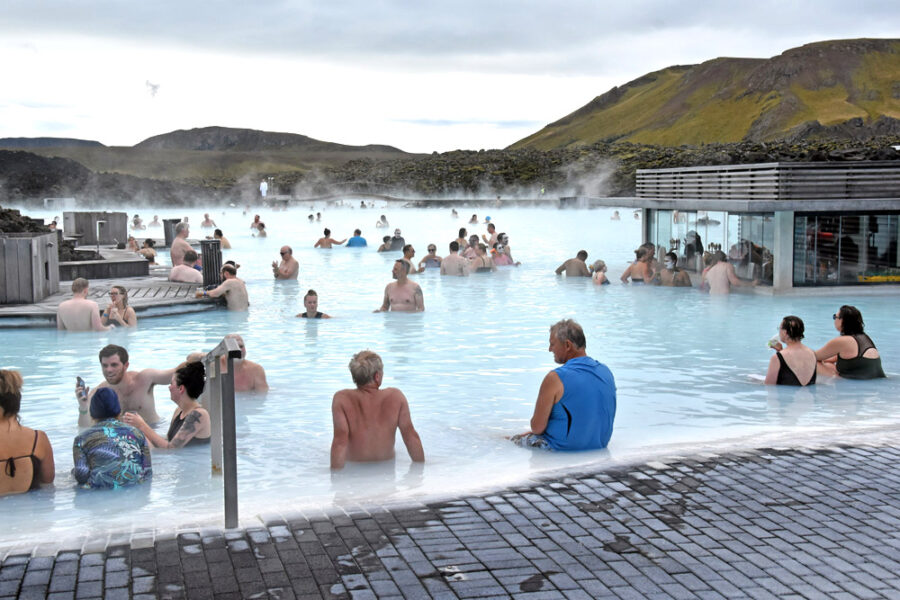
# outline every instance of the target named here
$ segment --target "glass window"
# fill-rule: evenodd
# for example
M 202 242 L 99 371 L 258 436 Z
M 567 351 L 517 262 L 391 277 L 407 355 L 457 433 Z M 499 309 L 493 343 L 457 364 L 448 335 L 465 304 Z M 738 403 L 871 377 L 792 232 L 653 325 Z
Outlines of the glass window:
M 817 214 L 806 213 L 795 215 L 793 280 L 795 286 L 841 285 L 867 283 L 900 283 L 900 255 L 898 251 L 898 231 L 900 224 L 898 213 L 875 214 Z

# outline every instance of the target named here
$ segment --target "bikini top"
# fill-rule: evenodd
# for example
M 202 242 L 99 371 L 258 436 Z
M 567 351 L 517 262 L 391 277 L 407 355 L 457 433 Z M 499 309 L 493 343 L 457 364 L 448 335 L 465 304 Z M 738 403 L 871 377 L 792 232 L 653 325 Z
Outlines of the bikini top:
M 14 478 L 16 474 L 16 470 L 15 460 L 25 458 L 30 458 L 32 463 L 33 470 L 32 479 L 29 490 L 37 489 L 40 484 L 39 478 L 41 461 L 34 454 L 38 438 L 38 431 L 35 430 L 33 446 L 30 454 L 21 456 L 11 457 L 0 462 L 5 462 L 4 470 L 7 476 Z

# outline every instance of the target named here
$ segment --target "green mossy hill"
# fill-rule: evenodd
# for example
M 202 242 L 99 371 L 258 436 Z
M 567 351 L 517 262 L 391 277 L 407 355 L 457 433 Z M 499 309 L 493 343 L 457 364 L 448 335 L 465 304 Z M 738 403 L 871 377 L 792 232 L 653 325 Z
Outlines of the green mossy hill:
M 509 149 L 534 148 L 545 150 L 614 141 L 673 146 L 692 144 L 811 139 L 864 140 L 880 136 L 900 136 L 900 39 L 858 39 L 819 42 L 796 48 L 769 59 L 717 58 L 698 65 L 669 67 L 610 90 L 578 110 L 512 145 Z

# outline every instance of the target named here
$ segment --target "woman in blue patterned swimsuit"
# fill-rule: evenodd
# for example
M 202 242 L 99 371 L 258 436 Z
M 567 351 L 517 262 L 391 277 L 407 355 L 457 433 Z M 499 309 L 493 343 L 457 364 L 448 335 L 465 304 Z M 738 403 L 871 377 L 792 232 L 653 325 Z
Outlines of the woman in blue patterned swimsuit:
M 141 483 L 149 479 L 152 474 L 150 451 L 144 434 L 135 428 L 118 420 L 121 409 L 116 392 L 110 388 L 98 388 L 91 399 L 90 413 L 96 424 L 77 435 L 74 441 L 73 448 L 74 467 L 72 473 L 79 485 L 88 488 L 117 488 Z

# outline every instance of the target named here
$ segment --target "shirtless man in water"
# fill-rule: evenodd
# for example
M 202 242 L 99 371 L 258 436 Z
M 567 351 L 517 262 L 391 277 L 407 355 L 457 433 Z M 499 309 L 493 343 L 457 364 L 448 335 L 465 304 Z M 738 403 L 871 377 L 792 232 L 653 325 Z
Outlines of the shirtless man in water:
M 183 221 L 175 225 L 175 236 L 170 249 L 170 255 L 173 266 L 177 266 L 182 264 L 184 255 L 187 251 L 193 249 L 186 240 L 189 234 L 189 225 Z
M 717 256 L 717 262 L 710 267 L 702 276 L 703 281 L 707 283 L 709 287 L 709 293 L 712 295 L 726 295 L 730 293 L 732 287 L 756 287 L 757 281 L 747 282 L 742 281 L 736 276 L 734 266 L 723 256 Z
M 79 331 L 106 331 L 114 328 L 114 325 L 104 326 L 101 319 L 98 303 L 87 299 L 89 284 L 88 280 L 83 278 L 76 278 L 72 283 L 73 298 L 59 303 L 57 315 L 57 326 L 58 330 Z
M 293 258 L 291 246 L 283 246 L 280 250 L 281 260 L 280 264 L 274 261 L 272 263 L 272 268 L 275 279 L 282 280 L 296 280 L 299 272 L 299 264 L 297 260 Z
M 197 292 L 197 297 L 225 297 L 227 309 L 235 311 L 246 311 L 249 307 L 249 300 L 245 283 L 237 277 L 237 271 L 235 267 L 226 263 L 221 270 L 221 274 L 225 281 L 217 287 L 208 291 Z
M 154 424 L 161 420 L 156 410 L 153 389 L 156 384 L 166 385 L 170 382 L 175 369 L 160 370 L 156 369 L 145 369 L 137 372 L 128 371 L 129 359 L 127 350 L 120 346 L 109 344 L 99 351 L 99 359 L 105 381 L 90 390 L 76 385 L 76 395 L 79 405 L 79 416 L 78 425 L 82 428 L 93 425 L 93 421 L 89 413 L 90 400 L 96 390 L 103 387 L 108 387 L 116 392 L 123 412 L 129 411 L 138 413 L 147 423 Z
M 396 281 L 388 284 L 385 289 L 383 303 L 381 307 L 373 312 L 399 311 L 414 312 L 424 311 L 424 297 L 420 286 L 416 283 L 409 280 L 408 275 L 410 267 L 410 263 L 399 258 L 394 264 L 392 275 Z
M 348 240 L 346 239 L 339 241 L 332 238 L 330 229 L 326 228 L 324 230 L 324 236 L 317 241 L 314 246 L 316 248 L 330 249 L 334 245 L 340 245 L 344 244 Z
M 422 463 L 425 459 L 421 440 L 413 425 L 407 400 L 402 392 L 396 388 L 379 389 L 383 380 L 383 363 L 376 353 L 367 350 L 355 354 L 348 365 L 356 388 L 340 390 L 334 395 L 332 407 L 333 423 L 333 439 L 331 449 L 331 469 L 342 469 L 346 461 L 379 461 L 391 459 L 395 456 L 394 448 L 396 431 L 400 430 L 402 438 L 412 461 Z

